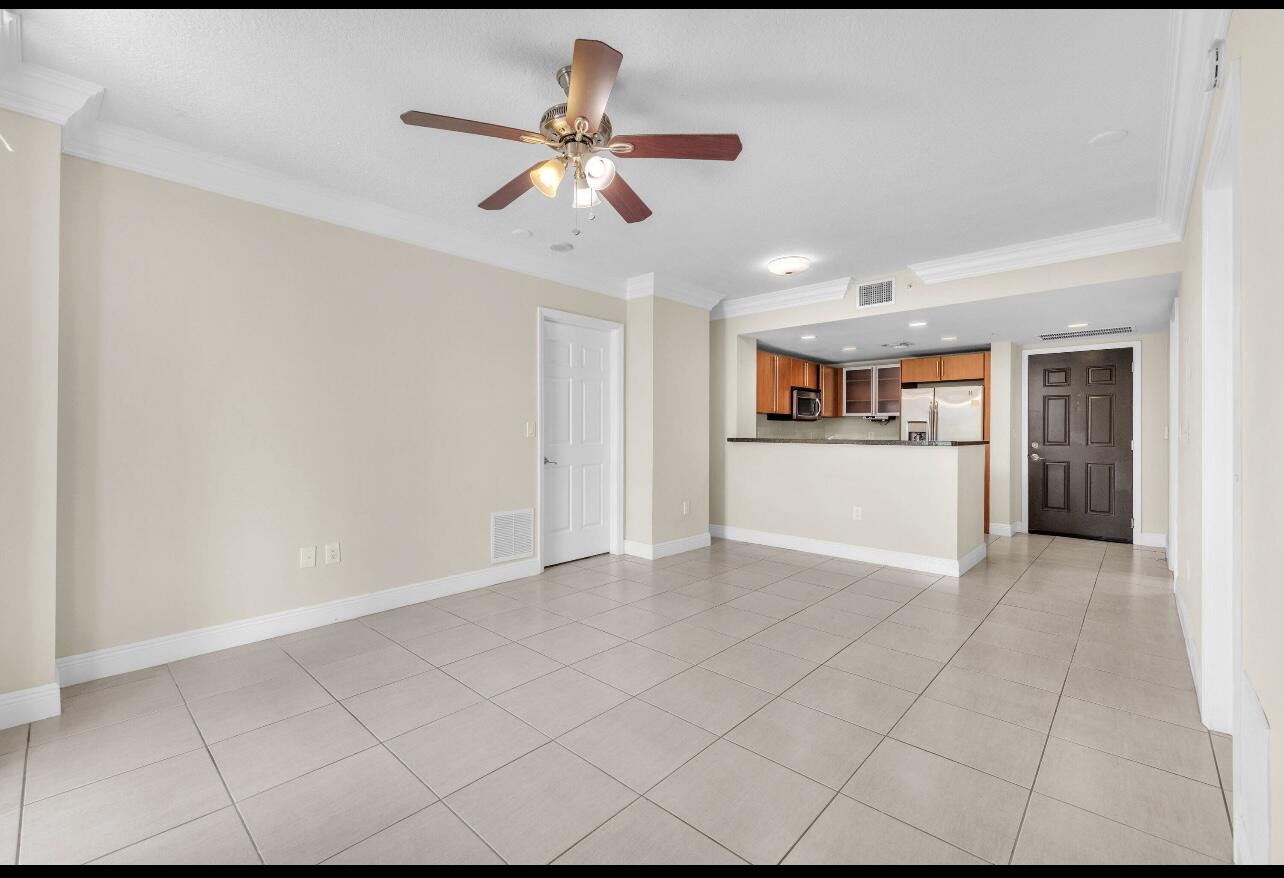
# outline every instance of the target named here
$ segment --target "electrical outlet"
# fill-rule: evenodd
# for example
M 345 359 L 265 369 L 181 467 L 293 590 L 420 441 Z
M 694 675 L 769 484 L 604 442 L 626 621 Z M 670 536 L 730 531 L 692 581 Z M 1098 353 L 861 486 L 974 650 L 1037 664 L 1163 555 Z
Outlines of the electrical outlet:
M 326 543 L 324 551 L 324 563 L 328 565 L 338 563 L 341 561 L 340 544 L 337 540 L 336 542 Z
M 316 546 L 309 546 L 299 548 L 299 568 L 311 568 L 316 566 Z
M 690 513 L 690 500 L 684 500 L 682 504 L 682 515 L 687 517 Z
M 862 520 L 863 509 L 859 506 L 852 506 L 852 520 L 857 521 Z

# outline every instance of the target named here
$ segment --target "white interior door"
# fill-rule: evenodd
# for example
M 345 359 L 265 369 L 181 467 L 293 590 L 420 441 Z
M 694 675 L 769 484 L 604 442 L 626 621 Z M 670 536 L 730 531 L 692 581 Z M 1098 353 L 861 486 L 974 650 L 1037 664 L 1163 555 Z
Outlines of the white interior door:
M 543 564 L 550 565 L 610 551 L 611 499 L 611 381 L 610 334 L 604 330 L 547 321 L 543 321 L 543 500 Z

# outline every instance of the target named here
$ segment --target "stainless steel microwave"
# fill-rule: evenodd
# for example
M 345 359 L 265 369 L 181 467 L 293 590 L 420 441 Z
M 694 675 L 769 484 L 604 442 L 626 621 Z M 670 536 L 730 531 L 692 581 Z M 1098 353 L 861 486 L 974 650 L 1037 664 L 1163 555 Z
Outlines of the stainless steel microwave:
M 812 421 L 820 419 L 821 415 L 821 398 L 819 392 L 815 390 L 802 388 L 793 388 L 791 392 L 791 415 L 793 420 Z

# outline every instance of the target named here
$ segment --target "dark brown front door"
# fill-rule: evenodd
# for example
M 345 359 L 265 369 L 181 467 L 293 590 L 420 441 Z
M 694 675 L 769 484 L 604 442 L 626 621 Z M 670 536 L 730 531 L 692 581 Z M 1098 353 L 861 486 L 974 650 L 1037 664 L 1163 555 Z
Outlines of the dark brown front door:
M 1025 448 L 1029 477 L 1029 530 L 1034 532 L 1131 542 L 1133 531 L 1132 389 L 1133 375 L 1132 348 L 1123 348 L 1037 355 L 1029 357 L 1029 447 Z

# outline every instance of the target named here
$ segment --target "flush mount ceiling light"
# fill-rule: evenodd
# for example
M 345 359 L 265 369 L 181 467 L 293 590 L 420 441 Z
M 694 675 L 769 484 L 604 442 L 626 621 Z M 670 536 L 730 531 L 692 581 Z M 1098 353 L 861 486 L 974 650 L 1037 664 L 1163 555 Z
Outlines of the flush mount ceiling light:
M 804 335 L 799 338 L 805 341 L 816 340 L 816 335 Z
M 786 276 L 797 274 L 808 270 L 812 264 L 809 258 L 800 256 L 783 256 L 770 260 L 767 264 L 768 270 L 777 275 Z
M 532 237 L 532 233 L 530 229 L 518 228 L 511 231 L 512 236 L 517 239 L 528 239 Z
M 622 54 L 600 40 L 576 39 L 571 63 L 556 71 L 556 79 L 567 99 L 546 109 L 535 131 L 410 110 L 400 116 L 404 124 L 547 146 L 558 158 L 519 174 L 478 205 L 487 211 L 505 208 L 532 187 L 552 198 L 569 164 L 576 179 L 588 178 L 589 186 L 603 196 L 628 224 L 651 217 L 651 210 L 621 177 L 607 156 L 649 159 L 674 159 L 734 161 L 743 148 L 736 134 L 616 135 L 605 110 L 621 65 Z M 588 166 L 595 165 L 590 176 Z
M 1085 328 L 1089 326 L 1089 324 L 1084 322 L 1074 323 L 1068 324 L 1068 329 L 1078 329 Z
M 574 248 L 572 244 L 568 242 L 560 242 L 550 245 L 549 249 L 554 252 L 559 253 L 571 252 Z
M 851 352 L 857 350 L 857 346 L 847 346 L 842 348 L 842 352 Z
M 956 341 L 958 337 L 954 336 L 945 336 L 941 337 L 941 341 L 947 342 L 950 341 Z
M 1111 129 L 1100 132 L 1088 140 L 1089 147 L 1100 147 L 1112 145 L 1120 142 L 1128 136 L 1128 131 L 1121 129 Z
M 907 324 L 912 328 L 919 328 L 923 327 L 927 325 L 926 321 L 914 321 Z

